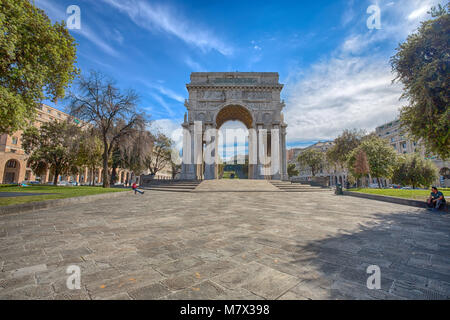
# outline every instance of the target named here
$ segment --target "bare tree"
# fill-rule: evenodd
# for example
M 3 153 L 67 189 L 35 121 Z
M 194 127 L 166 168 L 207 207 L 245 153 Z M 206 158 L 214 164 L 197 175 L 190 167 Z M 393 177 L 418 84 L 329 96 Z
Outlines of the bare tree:
M 143 130 L 147 122 L 145 114 L 136 112 L 138 100 L 137 94 L 132 90 L 121 91 L 113 80 L 98 72 L 93 71 L 86 77 L 81 75 L 76 82 L 78 88 L 77 92 L 71 91 L 68 96 L 70 102 L 69 107 L 72 115 L 92 125 L 98 129 L 103 146 L 103 187 L 110 187 L 109 170 L 109 162 L 112 152 L 119 142 L 121 138 L 131 135 L 135 130 Z
M 146 166 L 150 171 L 151 174 L 154 175 L 161 170 L 171 163 L 171 155 L 172 151 L 173 141 L 165 135 L 161 133 L 157 133 L 154 138 L 153 147 L 146 157 L 145 162 Z
M 121 163 L 125 167 L 133 171 L 137 175 L 139 175 L 147 168 L 146 164 L 146 160 L 149 155 L 152 151 L 154 141 L 154 137 L 149 131 L 145 130 L 135 130 L 132 134 L 122 139 L 117 150 L 119 154 Z

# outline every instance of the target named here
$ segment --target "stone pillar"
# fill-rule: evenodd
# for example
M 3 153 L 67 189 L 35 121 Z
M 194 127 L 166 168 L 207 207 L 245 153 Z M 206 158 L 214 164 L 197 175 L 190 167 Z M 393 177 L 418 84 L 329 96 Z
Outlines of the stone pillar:
M 194 141 L 193 145 L 194 149 L 194 155 L 195 173 L 196 179 L 202 179 L 203 175 L 202 169 L 203 165 L 203 133 L 202 126 L 203 128 L 202 122 L 198 121 L 196 121 L 194 125 Z
M 264 177 L 266 173 L 265 171 L 265 167 L 267 163 L 267 131 L 265 128 L 264 130 L 262 125 L 258 125 L 258 130 L 257 134 L 258 140 L 258 154 L 257 175 L 257 179 L 263 179 L 266 177 Z
M 215 148 L 215 164 L 214 168 L 215 172 L 215 178 L 218 179 L 219 179 L 219 166 L 220 162 L 219 151 L 219 131 L 216 127 L 215 129 L 216 131 Z
M 257 179 L 257 175 L 258 153 L 258 141 L 257 132 L 255 128 L 251 128 L 248 130 L 249 134 L 248 142 L 249 162 L 249 179 Z
M 281 179 L 285 181 L 289 180 L 289 177 L 287 171 L 288 162 L 287 160 L 286 141 L 286 127 L 285 125 L 283 126 L 282 124 L 281 129 L 281 133 L 280 137 L 281 145 L 281 162 L 282 160 L 281 167 Z
M 193 132 L 188 124 L 183 124 L 183 150 L 182 167 L 181 180 L 191 180 L 195 179 L 194 169 L 194 165 L 193 158 L 194 160 L 193 149 Z
M 280 175 L 281 167 L 281 163 L 282 163 L 280 151 L 280 130 L 278 125 L 273 125 L 273 127 L 271 130 L 271 160 L 270 175 L 272 180 L 280 180 L 281 178 L 281 173 Z
M 205 180 L 212 180 L 216 178 L 215 174 L 216 160 L 216 155 L 217 151 L 216 147 L 217 141 L 217 129 L 213 128 L 212 124 L 207 124 L 205 130 L 205 140 L 206 144 L 205 151 L 205 169 L 204 176 Z

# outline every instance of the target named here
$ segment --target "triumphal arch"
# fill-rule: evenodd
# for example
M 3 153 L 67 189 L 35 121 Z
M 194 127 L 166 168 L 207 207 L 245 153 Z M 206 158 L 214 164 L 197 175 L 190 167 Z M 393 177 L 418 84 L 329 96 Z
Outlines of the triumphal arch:
M 239 120 L 248 128 L 248 178 L 253 179 L 260 179 L 287 180 L 286 127 L 282 111 L 285 105 L 280 96 L 283 85 L 279 83 L 279 73 L 265 72 L 196 72 L 191 74 L 190 83 L 186 85 L 190 96 L 185 103 L 187 110 L 183 125 L 183 150 L 181 179 L 191 180 L 196 179 L 218 179 L 218 165 L 221 161 L 218 151 L 218 131 L 223 124 L 230 120 Z

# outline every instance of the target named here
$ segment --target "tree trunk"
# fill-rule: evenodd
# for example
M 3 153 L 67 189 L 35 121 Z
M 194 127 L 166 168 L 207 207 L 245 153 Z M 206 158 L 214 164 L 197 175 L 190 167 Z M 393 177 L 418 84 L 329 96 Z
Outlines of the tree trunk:
M 55 170 L 55 173 L 53 181 L 55 187 L 56 186 L 57 186 L 58 179 L 59 175 L 59 171 L 57 170 Z
M 110 186 L 110 182 L 108 178 L 108 147 L 106 141 L 105 143 L 103 157 L 103 177 L 102 175 L 103 181 L 103 188 L 109 188 Z
M 377 180 L 379 188 L 381 189 L 381 184 L 380 179 L 381 178 L 377 177 Z
M 115 182 L 117 174 L 116 172 L 117 170 L 116 166 L 113 165 L 112 170 L 110 181 L 110 184 L 113 185 L 114 185 L 116 181 Z
M 90 184 L 90 186 L 93 186 L 94 185 L 94 181 L 95 177 L 94 176 L 94 172 L 95 168 L 93 167 L 90 169 L 91 173 L 91 178 L 89 182 Z

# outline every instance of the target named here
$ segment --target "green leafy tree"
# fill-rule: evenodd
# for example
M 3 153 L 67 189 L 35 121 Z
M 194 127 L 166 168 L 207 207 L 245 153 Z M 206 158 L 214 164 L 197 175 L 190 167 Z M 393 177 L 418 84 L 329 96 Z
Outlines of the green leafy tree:
M 414 154 L 412 155 L 405 155 L 399 156 L 397 163 L 393 171 L 392 181 L 403 186 L 412 186 L 415 190 L 415 188 L 420 186 L 428 188 L 438 177 L 438 170 L 432 161 L 423 159 L 419 154 Z
M 322 169 L 324 165 L 324 161 L 325 157 L 323 152 L 319 150 L 315 149 L 307 149 L 298 155 L 297 160 L 298 162 L 301 167 L 306 167 L 310 168 L 312 175 L 314 176 Z
M 88 182 L 92 185 L 94 184 L 94 175 L 95 169 L 102 165 L 102 144 L 100 139 L 96 135 L 91 132 L 84 132 L 81 136 L 79 148 L 78 153 L 76 159 L 76 165 L 80 167 L 87 167 L 91 174 L 91 181 Z
M 396 53 L 391 59 L 391 65 L 396 74 L 395 80 L 401 82 L 404 87 L 403 97 L 409 101 L 409 105 L 401 109 L 400 119 L 403 125 L 415 140 L 422 140 L 428 151 L 437 154 L 444 160 L 450 157 L 450 102 L 449 65 L 450 59 L 449 42 L 450 26 L 449 3 L 444 10 L 444 7 L 433 8 L 431 12 L 432 18 L 422 23 L 417 32 L 409 36 L 406 41 L 399 46 Z
M 31 127 L 25 130 L 22 136 L 23 142 L 22 146 L 29 158 L 29 164 L 35 173 L 41 173 L 44 166 L 49 168 L 54 177 L 53 183 L 56 185 L 60 175 L 65 174 L 75 174 L 79 171 L 76 165 L 76 158 L 78 154 L 80 134 L 80 128 L 74 124 L 68 121 L 63 121 L 59 122 L 55 121 L 42 124 L 41 128 Z
M 299 175 L 299 171 L 296 169 L 296 165 L 293 163 L 289 163 L 291 164 L 288 164 L 287 172 L 289 177 L 297 176 Z
M 329 163 L 340 166 L 341 167 L 345 167 L 348 157 L 353 150 L 359 146 L 362 140 L 365 135 L 365 131 L 361 130 L 353 129 L 354 130 L 345 129 L 340 136 L 337 137 L 334 141 L 334 145 L 326 152 L 326 157 Z
M 379 186 L 381 189 L 381 183 L 380 178 L 390 178 L 392 174 L 395 163 L 396 163 L 397 153 L 385 140 L 372 134 L 369 138 L 365 139 L 361 142 L 360 146 L 355 149 L 349 157 L 348 162 L 348 168 L 354 168 L 356 156 L 361 151 L 363 151 L 367 157 L 370 175 L 375 178 L 376 178 Z M 357 173 L 353 172 L 354 176 Z
M 368 162 L 366 153 L 360 148 L 356 149 L 350 153 L 348 161 L 349 165 L 349 170 L 351 174 L 355 179 L 357 183 L 361 179 L 367 176 L 370 172 L 369 164 Z
M 76 42 L 67 29 L 64 22 L 57 22 L 53 24 L 44 12 L 36 7 L 28 0 L 0 0 L 0 133 L 10 133 L 26 127 L 28 123 L 34 119 L 37 104 L 46 98 L 55 101 L 64 96 L 66 87 L 71 83 L 78 71 L 74 66 L 76 59 Z
M 103 172 L 103 187 L 106 188 L 110 187 L 109 168 L 112 152 L 119 144 L 124 137 L 133 135 L 136 130 L 143 130 L 147 123 L 145 114 L 137 112 L 138 95 L 132 90 L 122 91 L 117 87 L 114 81 L 110 79 L 98 72 L 92 71 L 88 76 L 80 76 L 76 82 L 78 90 L 70 92 L 68 99 L 71 114 L 96 128 L 99 133 L 103 146 L 103 154 L 102 158 Z

